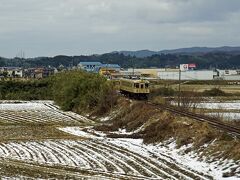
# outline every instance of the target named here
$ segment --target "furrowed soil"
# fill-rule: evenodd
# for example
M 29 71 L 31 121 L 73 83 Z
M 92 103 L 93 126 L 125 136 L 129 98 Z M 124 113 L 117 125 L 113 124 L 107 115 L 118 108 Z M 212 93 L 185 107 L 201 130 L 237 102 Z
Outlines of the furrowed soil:
M 118 104 L 108 116 L 104 118 L 109 120 L 103 122 L 98 118 L 91 120 L 83 116 L 70 112 L 63 112 L 50 101 L 26 102 L 13 103 L 1 102 L 0 107 L 0 178 L 23 179 L 41 178 L 44 179 L 217 179 L 222 176 L 231 177 L 238 177 L 239 168 L 235 165 L 239 162 L 239 139 L 213 129 L 206 124 L 197 123 L 189 119 L 177 117 L 161 110 L 152 108 L 145 104 L 140 102 L 132 102 L 124 99 L 120 99 Z M 173 154 L 184 146 L 188 147 L 181 150 L 199 152 L 199 158 L 209 157 L 231 159 L 235 160 L 224 170 L 219 174 L 214 172 L 220 172 L 221 169 L 208 173 L 209 166 L 199 169 L 180 161 L 180 157 L 186 159 L 185 155 L 187 152 L 181 155 Z M 229 147 L 223 146 L 223 142 L 227 143 Z M 214 158 L 209 158 L 208 161 L 214 161 Z M 205 150 L 206 144 L 210 144 Z M 218 154 L 221 150 L 222 154 Z

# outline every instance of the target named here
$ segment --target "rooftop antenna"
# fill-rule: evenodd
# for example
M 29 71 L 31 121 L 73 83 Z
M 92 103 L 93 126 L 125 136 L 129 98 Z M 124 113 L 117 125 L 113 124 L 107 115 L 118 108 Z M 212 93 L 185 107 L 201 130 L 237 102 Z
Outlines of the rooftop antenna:
M 134 71 L 134 63 L 132 58 L 132 69 L 133 71 L 132 72 L 134 77 L 135 72 Z
M 22 49 L 20 52 L 16 54 L 16 57 L 20 59 L 25 59 L 25 53 Z
M 69 66 L 70 66 L 70 69 L 73 69 L 74 65 L 74 59 L 72 57 L 72 59 Z

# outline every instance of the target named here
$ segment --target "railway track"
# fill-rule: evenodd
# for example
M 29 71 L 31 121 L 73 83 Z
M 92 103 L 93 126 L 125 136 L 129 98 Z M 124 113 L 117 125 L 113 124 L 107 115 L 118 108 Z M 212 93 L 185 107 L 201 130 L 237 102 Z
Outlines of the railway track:
M 227 124 L 223 122 L 219 119 L 211 117 L 204 115 L 199 114 L 190 112 L 185 110 L 181 110 L 174 107 L 162 105 L 157 104 L 150 102 L 146 102 L 149 104 L 158 108 L 166 110 L 175 114 L 177 114 L 183 116 L 188 117 L 201 122 L 206 122 L 210 125 L 214 127 L 225 131 L 229 133 L 240 137 L 240 128 L 232 126 L 232 125 Z

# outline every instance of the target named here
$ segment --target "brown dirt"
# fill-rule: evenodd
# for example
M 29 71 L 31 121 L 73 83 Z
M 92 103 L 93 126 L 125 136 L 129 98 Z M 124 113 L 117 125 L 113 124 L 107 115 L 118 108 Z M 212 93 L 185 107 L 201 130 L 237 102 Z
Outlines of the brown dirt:
M 0 142 L 13 141 L 18 140 L 22 140 L 26 139 L 27 140 L 46 139 L 55 139 L 55 138 L 59 139 L 64 138 L 62 139 L 72 138 L 76 137 L 63 132 L 56 129 L 56 126 L 0 126 Z

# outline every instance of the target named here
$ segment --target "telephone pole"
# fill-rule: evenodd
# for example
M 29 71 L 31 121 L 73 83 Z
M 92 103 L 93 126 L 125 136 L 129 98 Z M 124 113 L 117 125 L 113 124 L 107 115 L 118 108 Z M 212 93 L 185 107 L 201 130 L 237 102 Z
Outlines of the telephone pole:
M 179 66 L 179 80 L 178 93 L 178 107 L 180 107 L 180 103 L 181 93 L 181 69 Z

